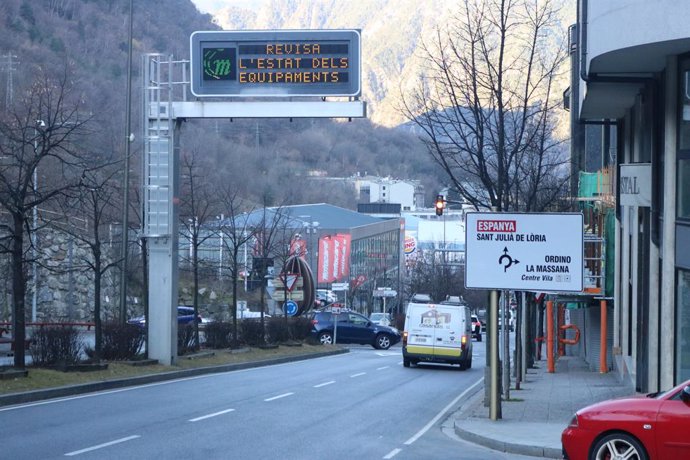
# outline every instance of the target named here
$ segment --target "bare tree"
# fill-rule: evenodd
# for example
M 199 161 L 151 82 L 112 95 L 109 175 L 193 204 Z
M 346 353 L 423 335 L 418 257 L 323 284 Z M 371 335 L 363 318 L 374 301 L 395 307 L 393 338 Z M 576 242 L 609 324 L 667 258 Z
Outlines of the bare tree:
M 410 94 L 403 95 L 402 111 L 414 124 L 433 159 L 443 168 L 455 190 L 477 208 L 495 207 L 501 210 L 538 210 L 552 201 L 535 199 L 545 192 L 550 196 L 558 196 L 567 182 L 566 152 L 560 151 L 552 133 L 555 115 L 554 82 L 560 75 L 565 58 L 565 38 L 559 29 L 556 0 L 463 0 L 458 13 L 443 30 L 438 29 L 433 43 L 423 47 L 429 73 Z
M 94 360 L 100 361 L 102 354 L 102 279 L 111 268 L 118 266 L 120 259 L 109 257 L 103 251 L 103 242 L 111 224 L 118 222 L 121 215 L 119 210 L 121 186 L 116 177 L 120 172 L 120 161 L 104 162 L 93 155 L 92 159 L 101 164 L 83 171 L 82 176 L 82 186 L 74 194 L 66 195 L 59 200 L 63 218 L 52 220 L 51 225 L 70 235 L 89 250 L 89 256 L 84 256 L 74 269 L 93 272 L 94 280 L 94 289 L 93 310 L 95 329 L 95 341 Z
M 198 151 L 182 156 L 181 175 L 181 182 L 180 217 L 182 237 L 189 241 L 191 252 L 188 262 L 193 274 L 193 303 L 195 319 L 199 314 L 199 280 L 202 261 L 199 256 L 199 250 L 209 239 L 217 237 L 217 232 L 209 229 L 209 223 L 213 223 L 220 212 L 219 203 L 214 194 L 207 176 L 210 168 L 200 164 Z M 199 322 L 194 321 L 195 350 L 199 348 Z
M 84 131 L 87 120 L 79 114 L 80 103 L 78 95 L 72 93 L 70 73 L 66 70 L 59 78 L 53 78 L 41 73 L 10 110 L 0 114 L 0 206 L 7 214 L 0 222 L 0 252 L 10 254 L 12 270 L 13 311 L 12 326 L 15 345 L 14 367 L 22 369 L 25 363 L 27 268 L 32 259 L 30 252 L 32 235 L 35 230 L 32 217 L 33 211 L 50 205 L 55 198 L 79 187 L 81 179 L 80 155 L 74 140 Z
M 255 237 L 256 243 L 254 246 L 256 253 L 261 260 L 273 259 L 280 250 L 280 248 L 284 243 L 284 235 L 286 223 L 290 218 L 288 214 L 283 206 L 267 208 L 268 197 L 264 197 L 264 205 L 261 211 L 261 218 L 259 222 L 255 227 Z M 266 274 L 265 268 L 259 274 L 261 281 L 260 304 L 261 311 L 262 335 L 262 341 L 265 341 L 264 331 L 265 319 L 264 310 L 265 312 Z
M 220 221 L 218 231 L 221 238 L 221 246 L 229 252 L 229 265 L 222 268 L 228 267 L 232 286 L 232 295 L 231 314 L 233 319 L 234 337 L 237 338 L 237 314 L 238 284 L 241 270 L 247 275 L 247 265 L 240 262 L 240 253 L 247 250 L 247 246 L 255 237 L 255 228 L 250 225 L 253 209 L 240 199 L 236 190 L 231 186 L 225 186 L 220 188 L 219 200 L 224 211 L 224 215 Z

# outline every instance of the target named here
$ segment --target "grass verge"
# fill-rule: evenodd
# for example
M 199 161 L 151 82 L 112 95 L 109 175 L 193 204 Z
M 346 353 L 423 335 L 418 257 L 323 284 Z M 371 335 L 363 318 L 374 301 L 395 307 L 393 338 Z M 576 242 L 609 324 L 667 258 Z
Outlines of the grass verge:
M 325 351 L 340 348 L 336 346 L 303 344 L 302 346 L 281 346 L 271 349 L 251 348 L 244 352 L 231 354 L 230 350 L 204 350 L 198 355 L 184 355 L 179 357 L 176 366 L 166 366 L 158 364 L 135 366 L 115 361 L 108 363 L 108 369 L 99 371 L 81 372 L 63 372 L 44 368 L 28 367 L 28 376 L 7 380 L 0 380 L 0 394 L 8 394 L 63 386 L 105 381 L 153 374 L 185 369 L 209 367 L 236 363 L 255 362 L 289 356 L 320 353 Z M 214 355 L 208 355 L 209 351 Z

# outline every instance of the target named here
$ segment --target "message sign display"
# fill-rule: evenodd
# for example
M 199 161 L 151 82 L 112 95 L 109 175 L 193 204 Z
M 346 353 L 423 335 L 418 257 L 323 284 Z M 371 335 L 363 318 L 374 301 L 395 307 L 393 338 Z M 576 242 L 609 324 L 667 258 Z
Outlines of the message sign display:
M 360 47 L 360 33 L 356 30 L 269 30 L 265 31 L 196 31 L 191 36 L 191 91 L 196 96 L 290 97 L 295 96 L 359 96 L 361 92 Z
M 528 213 L 518 214 L 473 212 L 466 215 L 466 259 L 465 282 L 467 288 L 488 289 L 504 289 L 546 292 L 581 292 L 583 288 L 583 216 L 579 213 Z

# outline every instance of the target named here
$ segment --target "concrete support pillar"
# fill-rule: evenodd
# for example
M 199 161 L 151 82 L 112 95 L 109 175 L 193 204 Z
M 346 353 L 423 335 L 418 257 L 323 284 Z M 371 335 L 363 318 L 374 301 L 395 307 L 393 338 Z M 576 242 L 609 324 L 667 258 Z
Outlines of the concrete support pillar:
M 659 247 L 651 241 L 650 247 L 649 270 L 649 285 L 651 288 L 649 294 L 649 302 L 648 327 L 649 333 L 647 361 L 649 370 L 648 375 L 648 391 L 653 392 L 660 391 L 658 378 L 659 360 L 659 293 L 656 287 L 660 278 L 659 265 Z
M 662 257 L 660 318 L 661 326 L 666 333 L 661 335 L 660 348 L 660 385 L 662 389 L 671 388 L 674 383 L 675 327 L 675 255 L 676 185 L 677 122 L 678 122 L 677 95 L 678 81 L 677 77 L 678 67 L 677 57 L 667 57 L 666 75 L 665 112 L 664 155 L 664 196 L 662 240 L 661 257 Z

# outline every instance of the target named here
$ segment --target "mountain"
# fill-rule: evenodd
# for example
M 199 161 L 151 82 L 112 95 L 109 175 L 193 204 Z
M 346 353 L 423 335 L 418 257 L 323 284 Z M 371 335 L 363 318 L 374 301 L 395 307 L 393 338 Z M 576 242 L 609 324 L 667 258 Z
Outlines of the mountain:
M 181 140 L 183 152 L 199 152 L 210 165 L 209 181 L 233 183 L 242 196 L 258 202 L 270 196 L 274 203 L 326 202 L 351 208 L 355 205 L 354 192 L 345 184 L 326 188 L 311 180 L 312 176 L 348 177 L 361 173 L 420 180 L 431 196 L 439 187 L 439 168 L 433 163 L 419 140 L 407 131 L 388 128 L 402 121 L 393 107 L 398 81 L 410 66 L 409 62 L 417 45 L 416 34 L 431 25 L 428 15 L 414 16 L 405 26 L 404 14 L 417 9 L 413 0 L 359 2 L 269 1 L 256 9 L 226 9 L 222 17 L 246 28 L 282 27 L 339 28 L 368 26 L 363 37 L 365 62 L 375 62 L 376 66 L 365 65 L 365 99 L 374 118 L 351 121 L 267 119 L 255 120 L 197 120 L 184 123 Z M 56 75 L 68 73 L 77 99 L 83 102 L 83 110 L 93 117 L 89 148 L 120 159 L 124 146 L 129 0 L 58 0 L 31 2 L 24 0 L 1 0 L 0 5 L 0 112 L 20 101 L 20 96 L 42 71 Z M 142 53 L 161 53 L 179 59 L 189 59 L 189 37 L 194 30 L 219 30 L 219 18 L 199 12 L 191 0 L 138 0 L 134 3 L 133 26 L 132 133 L 141 133 Z M 133 161 L 140 162 L 142 143 L 133 144 Z M 397 28 L 407 32 L 385 38 Z M 370 38 L 376 30 L 383 30 L 376 40 Z M 141 166 L 134 164 L 131 170 L 136 174 Z M 392 25 L 386 15 L 399 25 Z
M 390 127 L 399 125 L 405 121 L 398 109 L 401 91 L 413 82 L 423 71 L 423 62 L 420 58 L 424 41 L 429 39 L 443 20 L 451 14 L 455 1 L 435 0 L 356 0 L 352 1 L 332 0 L 267 0 L 254 9 L 232 5 L 218 8 L 214 14 L 215 23 L 225 30 L 269 29 L 362 29 L 362 76 L 363 98 L 369 105 L 369 118 L 375 123 Z

